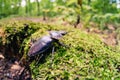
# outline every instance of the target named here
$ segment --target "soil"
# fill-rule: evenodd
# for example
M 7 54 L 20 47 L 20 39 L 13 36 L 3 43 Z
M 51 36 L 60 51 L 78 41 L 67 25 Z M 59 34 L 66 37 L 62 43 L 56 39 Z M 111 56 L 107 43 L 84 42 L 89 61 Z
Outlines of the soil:
M 30 67 L 28 66 L 21 66 L 18 61 L 14 60 L 16 59 L 10 60 L 5 59 L 5 58 L 1 53 L 0 55 L 0 80 L 32 80 L 31 75 Z

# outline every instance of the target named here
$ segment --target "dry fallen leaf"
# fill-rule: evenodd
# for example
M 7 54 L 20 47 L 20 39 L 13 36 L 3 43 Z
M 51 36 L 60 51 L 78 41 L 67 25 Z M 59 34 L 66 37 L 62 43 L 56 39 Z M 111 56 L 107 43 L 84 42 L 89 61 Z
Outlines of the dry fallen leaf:
M 21 68 L 21 66 L 17 64 L 13 64 L 11 67 L 12 70 L 20 70 Z
M 4 59 L 4 57 L 0 52 L 0 59 Z

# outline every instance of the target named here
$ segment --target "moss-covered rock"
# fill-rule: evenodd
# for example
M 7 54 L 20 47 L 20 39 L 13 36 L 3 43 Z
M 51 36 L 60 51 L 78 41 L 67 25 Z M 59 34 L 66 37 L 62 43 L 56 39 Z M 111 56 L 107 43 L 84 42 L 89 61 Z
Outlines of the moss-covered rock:
M 71 27 L 67 27 L 59 25 L 36 23 L 31 22 L 27 21 L 11 21 L 6 23 L 4 22 L 1 23 L 1 27 L 0 28 L 4 28 L 4 36 L 1 36 L 0 41 L 0 42 L 2 45 L 7 45 L 7 48 L 11 47 L 9 50 L 13 51 L 14 54 L 19 54 L 21 55 L 20 58 L 24 55 L 25 58 L 29 49 L 29 45 L 30 41 L 31 38 L 36 39 L 37 39 L 47 34 L 48 34 L 47 30 L 61 30 L 70 31 L 70 33 L 69 33 L 59 40 L 70 47 L 69 48 L 65 48 L 61 46 L 56 46 L 55 52 L 53 57 L 54 59 L 51 58 L 52 55 L 51 54 L 46 58 L 44 63 L 41 63 L 39 67 L 38 68 L 34 68 L 34 63 L 31 64 L 32 74 L 33 72 L 33 78 L 35 78 L 37 80 L 49 80 L 53 79 L 58 80 L 79 80 L 83 79 L 88 80 L 119 80 L 120 78 L 120 74 L 117 68 L 120 64 L 120 52 L 116 51 L 110 47 L 101 42 L 101 41 L 97 35 L 93 34 L 89 34 L 85 32 Z M 26 28 L 26 23 L 29 26 L 27 27 Z M 7 53 L 8 56 L 9 54 L 9 52 L 5 52 Z

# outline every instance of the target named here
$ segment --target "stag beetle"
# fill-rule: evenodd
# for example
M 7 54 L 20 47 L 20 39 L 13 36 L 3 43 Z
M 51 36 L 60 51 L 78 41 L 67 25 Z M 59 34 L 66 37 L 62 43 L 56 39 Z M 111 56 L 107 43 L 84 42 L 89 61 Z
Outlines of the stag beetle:
M 34 43 L 33 43 L 28 52 L 28 56 L 31 57 L 36 55 L 39 54 L 43 53 L 53 46 L 54 41 L 55 42 L 59 44 L 59 45 L 66 46 L 60 42 L 59 43 L 59 39 L 65 35 L 66 34 L 68 33 L 65 31 L 49 31 L 49 35 L 46 35 L 39 39 Z

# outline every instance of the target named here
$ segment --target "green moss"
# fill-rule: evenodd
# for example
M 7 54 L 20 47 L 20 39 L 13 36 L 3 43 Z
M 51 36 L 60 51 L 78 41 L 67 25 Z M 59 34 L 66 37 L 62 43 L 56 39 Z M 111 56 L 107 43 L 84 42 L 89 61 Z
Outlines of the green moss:
M 65 44 L 70 45 L 70 49 L 66 49 L 62 47 L 61 47 L 55 52 L 54 59 L 52 62 L 53 63 L 50 63 L 51 57 L 47 58 L 46 63 L 40 65 L 39 67 L 40 73 L 40 77 L 41 77 L 44 79 L 53 77 L 54 78 L 64 79 L 66 78 L 66 74 L 65 76 L 64 71 L 65 71 L 70 74 L 68 75 L 67 76 L 68 80 L 70 79 L 73 80 L 77 78 L 80 79 L 91 79 L 93 80 L 97 78 L 97 80 L 99 79 L 106 80 L 111 80 L 115 76 L 119 74 L 116 69 L 115 67 L 118 66 L 115 64 L 120 64 L 119 59 L 120 54 L 118 53 L 113 52 L 110 48 L 102 43 L 98 38 L 99 37 L 89 34 L 87 34 L 78 30 L 73 29 L 74 31 L 65 36 L 61 41 L 63 41 Z M 51 67 L 47 66 L 51 64 L 52 64 Z M 50 74 L 47 74 L 47 72 L 50 72 Z M 46 74 L 44 75 L 41 76 L 41 74 Z M 39 80 L 39 78 L 37 79 Z M 43 72 L 44 70 L 44 73 Z
M 56 50 L 54 54 L 54 58 L 51 62 L 51 54 L 47 57 L 44 63 L 41 63 L 39 67 L 34 69 L 34 63 L 31 64 L 31 69 L 33 69 L 33 78 L 35 78 L 35 80 L 45 80 L 43 79 L 50 80 L 54 79 L 73 80 L 82 80 L 80 79 L 89 80 L 109 80 L 114 79 L 118 80 L 120 76 L 119 73 L 116 68 L 119 64 L 120 66 L 120 54 L 119 52 L 114 50 L 110 47 L 101 42 L 101 41 L 97 35 L 93 34 L 87 34 L 87 33 L 77 29 L 75 29 L 71 27 L 67 27 L 59 25 L 48 24 L 36 23 L 30 22 L 26 22 L 29 25 L 28 31 L 24 32 L 24 27 L 23 25 L 25 22 L 17 22 L 16 20 L 14 24 L 14 22 L 4 25 L 7 39 L 6 41 L 8 40 L 17 34 L 26 33 L 27 33 L 27 37 L 26 37 L 23 39 L 22 40 L 19 51 L 24 53 L 24 55 L 26 55 L 29 49 L 29 43 L 31 38 L 36 39 L 48 34 L 47 30 L 62 30 L 71 31 L 61 39 L 59 40 L 62 42 L 70 47 L 71 48 L 67 48 L 61 47 L 56 45 Z M 16 35 L 18 36 L 17 41 L 21 40 L 21 36 L 20 35 Z
M 100 80 L 112 80 L 110 79 L 115 78 L 116 75 L 119 75 L 116 68 L 117 65 L 120 64 L 120 57 L 119 59 L 120 54 L 118 52 L 114 52 L 110 47 L 101 42 L 98 36 L 93 34 L 88 34 L 80 30 L 75 29 L 70 27 L 65 27 L 50 25 L 52 26 L 51 29 L 54 30 L 59 30 L 64 29 L 68 31 L 72 31 L 62 38 L 60 41 L 71 47 L 69 49 L 62 47 L 57 48 L 57 49 L 54 56 L 54 59 L 51 63 L 51 55 L 47 57 L 46 62 L 42 64 L 40 64 L 39 68 L 37 68 L 39 75 L 35 76 L 38 80 L 41 79 L 62 79 L 68 80 L 71 79 L 71 80 L 78 79 L 83 79 L 90 80 L 88 79 L 95 80 L 93 79 Z M 37 34 L 41 33 L 42 30 L 39 30 L 39 31 L 33 34 L 32 37 L 33 35 L 40 36 Z M 47 26 L 45 30 L 44 28 L 45 32 L 47 30 Z M 49 25 L 48 28 L 50 27 Z M 44 35 L 43 33 L 42 35 Z

